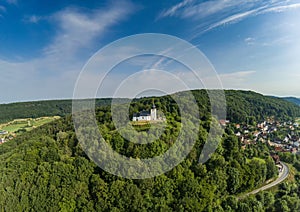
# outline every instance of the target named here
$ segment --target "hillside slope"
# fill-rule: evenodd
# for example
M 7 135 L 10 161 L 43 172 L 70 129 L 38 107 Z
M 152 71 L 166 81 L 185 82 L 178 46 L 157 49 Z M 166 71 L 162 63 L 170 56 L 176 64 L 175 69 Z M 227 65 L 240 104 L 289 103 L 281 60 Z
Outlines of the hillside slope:
M 300 113 L 300 108 L 294 104 L 286 101 L 280 98 L 261 95 L 261 94 L 250 91 L 241 91 L 227 90 L 226 94 L 228 114 L 228 118 L 235 122 L 242 122 L 249 121 L 249 118 L 254 119 L 258 121 L 262 121 L 268 117 L 273 116 L 279 120 L 290 120 L 294 118 L 299 117 Z
M 295 104 L 299 106 L 300 106 L 300 99 L 295 97 L 283 97 L 285 98 L 281 98 L 283 99 L 290 102 Z
M 228 118 L 235 122 L 242 122 L 251 116 L 258 120 L 262 120 L 268 116 L 275 116 L 280 119 L 286 119 L 290 117 L 295 117 L 300 115 L 300 109 L 293 104 L 285 101 L 279 98 L 266 96 L 250 91 L 245 91 L 225 90 L 225 92 L 227 103 L 227 114 Z M 45 101 L 22 102 L 7 104 L 0 104 L 0 123 L 6 122 L 21 118 L 36 118 L 46 116 L 64 116 L 72 113 L 72 100 L 49 100 Z M 209 100 L 205 90 L 195 90 L 193 92 L 197 101 L 199 102 L 199 106 L 202 111 L 210 110 Z M 110 98 L 105 98 L 103 99 L 96 99 L 96 107 L 108 105 L 112 102 Z M 137 101 L 146 105 L 152 102 L 153 98 L 143 98 L 141 99 L 135 99 L 134 102 Z M 127 101 L 127 99 L 117 99 L 121 103 Z M 145 109 L 142 104 L 139 109 Z
M 49 100 L 45 101 L 40 101 L 24 102 L 5 104 L 0 104 L 0 123 L 11 121 L 15 119 L 26 118 L 36 118 L 46 116 L 64 116 L 68 114 L 71 114 L 72 110 L 72 100 Z M 101 99 L 96 99 L 96 106 L 108 105 L 112 102 L 110 98 L 105 98 Z M 118 99 L 121 102 L 126 100 L 124 99 Z
M 257 200 L 239 202 L 232 196 L 252 189 L 262 184 L 268 179 L 278 175 L 275 166 L 269 155 L 269 150 L 266 144 L 260 143 L 246 150 L 242 149 L 236 137 L 228 132 L 224 136 L 221 143 L 209 161 L 204 164 L 199 164 L 198 159 L 207 135 L 208 127 L 213 120 L 209 117 L 208 99 L 205 91 L 193 91 L 201 109 L 202 119 L 199 136 L 193 149 L 187 158 L 172 170 L 160 176 L 143 180 L 129 180 L 114 176 L 102 170 L 89 160 L 79 144 L 74 131 L 71 115 L 26 133 L 0 146 L 0 211 L 175 211 L 221 211 L 226 210 L 246 211 L 245 206 L 258 212 L 273 207 L 271 203 L 262 204 Z M 145 108 L 151 108 L 153 99 L 158 109 L 166 112 L 168 124 L 160 138 L 153 143 L 142 145 L 126 141 L 115 129 L 111 121 L 110 110 L 108 106 L 99 107 L 96 112 L 99 123 L 99 128 L 114 150 L 124 155 L 136 158 L 147 158 L 162 154 L 172 146 L 180 129 L 180 114 L 176 105 L 169 96 L 153 98 L 144 98 L 135 101 L 132 105 L 131 112 Z M 289 115 L 299 115 L 299 111 L 294 105 L 281 100 L 272 99 L 252 92 L 236 91 L 226 91 L 229 110 L 229 119 L 241 121 L 248 119 L 237 114 L 243 113 L 244 116 L 259 119 L 272 115 L 284 118 Z

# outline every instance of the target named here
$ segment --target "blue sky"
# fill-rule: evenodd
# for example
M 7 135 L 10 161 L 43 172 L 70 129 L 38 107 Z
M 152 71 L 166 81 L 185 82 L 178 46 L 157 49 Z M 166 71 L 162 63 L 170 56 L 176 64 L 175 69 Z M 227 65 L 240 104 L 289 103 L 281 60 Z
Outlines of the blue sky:
M 139 33 L 163 33 L 173 35 L 188 41 L 199 48 L 213 64 L 222 81 L 224 88 L 253 90 L 265 94 L 283 96 L 300 96 L 300 59 L 300 0 L 267 0 L 263 1 L 255 0 L 246 1 L 224 0 L 197 1 L 193 0 L 161 1 L 131 1 L 123 0 L 119 1 L 81 0 L 66 1 L 14 0 L 0 0 L 0 87 L 1 91 L 0 102 L 10 102 L 43 99 L 71 98 L 73 93 L 74 85 L 82 67 L 95 52 L 111 42 L 123 37 Z M 163 69 L 164 63 L 157 64 L 157 58 L 153 63 Z M 123 71 L 130 71 L 123 67 Z

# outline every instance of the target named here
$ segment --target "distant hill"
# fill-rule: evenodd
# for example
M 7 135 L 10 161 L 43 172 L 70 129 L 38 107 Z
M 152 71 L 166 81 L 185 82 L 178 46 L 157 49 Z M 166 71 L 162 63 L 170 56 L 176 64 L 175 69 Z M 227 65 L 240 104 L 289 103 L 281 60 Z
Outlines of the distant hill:
M 281 98 L 283 99 L 290 102 L 295 104 L 299 106 L 300 106 L 300 98 L 292 97 L 285 97 Z
M 237 122 L 245 122 L 251 120 L 260 121 L 269 116 L 274 116 L 280 119 L 287 119 L 293 117 L 300 117 L 300 108 L 294 105 L 297 99 L 300 106 L 300 99 L 294 98 L 282 99 L 282 98 L 266 96 L 250 91 L 226 90 L 225 92 L 227 104 L 227 116 L 230 121 Z M 41 101 L 23 102 L 7 104 L 0 104 L 0 123 L 6 122 L 21 118 L 36 118 L 46 116 L 64 116 L 72 113 L 72 100 L 48 100 L 46 101 Z M 195 99 L 199 102 L 200 112 L 205 114 L 210 107 L 207 92 L 204 90 L 194 90 L 193 92 Z M 139 102 L 139 106 L 132 110 L 136 112 L 143 109 L 151 109 L 150 108 L 145 108 L 145 105 L 151 105 L 153 98 L 151 97 L 143 97 L 145 98 L 136 99 L 132 102 Z M 96 107 L 110 105 L 112 99 L 110 98 L 96 99 Z M 167 95 L 162 97 L 154 97 L 159 101 L 163 102 L 158 104 L 163 104 L 166 100 L 171 101 Z M 118 102 L 123 102 L 128 101 L 128 99 L 118 99 Z
M 71 114 L 72 110 L 72 100 L 48 100 L 44 101 L 40 101 L 22 102 L 6 104 L 0 104 L 0 123 L 11 121 L 15 119 L 26 118 L 36 118 L 46 116 L 64 116 L 68 114 Z M 101 99 L 96 99 L 96 106 L 100 106 L 109 105 L 111 102 L 111 98 L 105 98 Z M 118 99 L 121 101 L 123 99 Z
M 225 92 L 226 96 L 227 104 L 227 115 L 230 120 L 236 122 L 240 122 L 251 119 L 256 119 L 254 120 L 260 121 L 268 117 L 273 116 L 280 120 L 286 120 L 300 116 L 300 108 L 296 106 L 292 103 L 280 98 L 276 97 L 265 96 L 261 94 L 255 92 L 249 91 L 243 91 L 229 90 Z

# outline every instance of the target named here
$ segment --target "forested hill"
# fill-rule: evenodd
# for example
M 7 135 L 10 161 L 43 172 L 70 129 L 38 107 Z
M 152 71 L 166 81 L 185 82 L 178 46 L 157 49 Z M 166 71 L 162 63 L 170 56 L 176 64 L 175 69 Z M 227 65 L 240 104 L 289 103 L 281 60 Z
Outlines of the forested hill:
M 260 186 L 267 180 L 276 177 L 278 173 L 270 154 L 270 148 L 267 144 L 261 142 L 243 149 L 240 143 L 232 130 L 227 129 L 217 149 L 208 162 L 202 165 L 198 163 L 199 157 L 207 136 L 210 124 L 214 120 L 210 117 L 207 97 L 205 91 L 193 91 L 201 109 L 201 123 L 199 127 L 199 135 L 193 149 L 185 160 L 169 172 L 153 178 L 142 180 L 130 180 L 117 177 L 104 171 L 95 165 L 87 156 L 78 142 L 70 115 L 21 135 L 10 141 L 0 145 L 0 211 L 266 211 L 282 211 L 282 205 L 273 203 L 284 197 L 284 204 L 289 204 L 295 212 L 300 210 L 300 200 L 298 196 L 290 197 L 288 192 L 292 191 L 292 186 L 288 187 L 274 196 L 271 192 L 262 192 L 260 196 L 247 198 L 239 201 L 236 196 Z M 174 144 L 180 131 L 181 125 L 180 114 L 175 103 L 170 96 L 154 98 L 144 98 L 136 100 L 132 103 L 131 113 L 143 109 L 151 108 L 153 99 L 158 109 L 164 111 L 167 121 L 167 125 L 159 138 L 152 143 L 144 144 L 129 142 L 119 134 L 111 120 L 110 106 L 97 107 L 96 114 L 100 132 L 113 149 L 123 155 L 134 158 L 151 158 L 164 153 Z M 290 115 L 298 115 L 299 111 L 289 103 L 279 100 L 264 97 L 253 92 L 227 91 L 229 114 L 235 115 L 237 120 L 247 119 L 236 115 L 242 113 L 246 116 L 258 119 L 271 115 L 283 117 Z M 99 149 L 93 149 L 93 154 L 100 154 Z M 189 124 L 190 129 L 194 129 L 192 123 Z M 144 128 L 140 133 L 146 133 Z
M 280 98 L 261 95 L 261 94 L 250 91 L 244 91 L 226 90 L 227 109 L 228 119 L 234 122 L 241 122 L 250 121 L 254 119 L 258 121 L 262 121 L 267 117 L 273 116 L 280 120 L 291 120 L 292 118 L 299 117 L 300 113 L 300 107 L 292 103 Z
M 0 123 L 2 123 L 21 118 L 36 118 L 44 116 L 64 116 L 68 114 L 71 114 L 72 110 L 72 100 L 48 100 L 46 101 L 40 101 L 24 102 L 5 104 L 0 104 Z M 110 98 L 105 98 L 101 99 L 96 99 L 96 106 L 108 105 L 112 102 Z M 118 100 L 122 103 L 122 98 Z
M 247 91 L 226 90 L 225 92 L 227 103 L 227 116 L 230 121 L 235 122 L 244 122 L 256 120 L 260 121 L 269 116 L 274 116 L 280 119 L 289 119 L 292 117 L 300 116 L 300 109 L 295 105 L 280 98 L 264 96 L 255 92 Z M 9 121 L 20 118 L 35 118 L 45 116 L 64 116 L 70 114 L 72 110 L 72 100 L 50 100 L 46 101 L 41 101 L 25 102 L 6 104 L 0 104 L 0 123 Z M 210 110 L 210 106 L 207 94 L 205 90 L 195 90 L 193 92 L 197 101 L 199 102 L 200 111 L 205 113 Z M 134 102 L 140 102 L 140 107 L 136 109 L 145 109 L 143 105 L 145 103 L 149 105 L 153 98 L 144 98 L 140 99 L 135 99 Z M 108 105 L 112 102 L 110 98 L 96 99 L 96 106 L 103 106 Z M 164 104 L 164 101 L 170 97 L 160 97 L 162 103 L 158 102 L 158 104 Z M 128 101 L 125 99 L 118 99 L 119 102 Z
M 300 106 L 300 99 L 295 97 L 283 97 L 282 99 L 286 100 L 287 101 L 291 102 L 299 106 Z
M 24 102 L 5 104 L 1 104 L 0 107 L 0 123 L 1 123 L 21 118 L 35 118 L 45 116 L 63 116 L 71 113 L 71 101 L 69 100 L 50 100 L 48 101 L 42 101 Z

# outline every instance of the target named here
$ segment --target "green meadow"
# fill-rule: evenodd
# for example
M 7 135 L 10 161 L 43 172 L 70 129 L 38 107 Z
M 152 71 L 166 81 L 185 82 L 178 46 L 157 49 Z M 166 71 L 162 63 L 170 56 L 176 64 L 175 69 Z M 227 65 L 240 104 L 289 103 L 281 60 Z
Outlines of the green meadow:
M 7 123 L 1 124 L 0 126 L 0 130 L 6 131 L 11 134 L 12 133 L 17 133 L 27 131 L 29 131 L 35 128 L 51 122 L 60 118 L 59 116 L 54 116 L 50 117 L 43 117 L 32 119 L 34 118 L 20 119 L 16 119 Z

